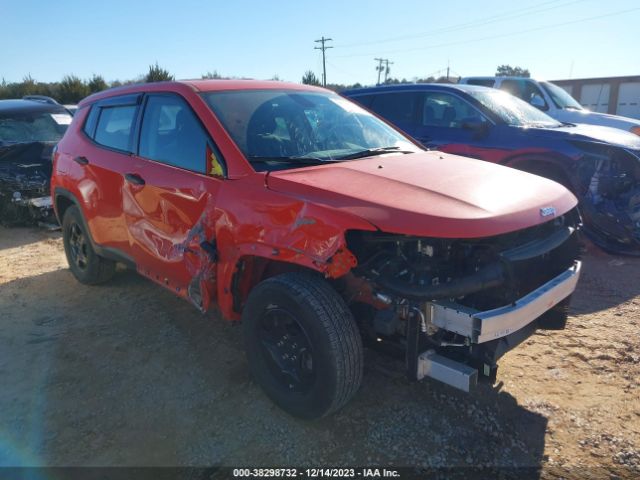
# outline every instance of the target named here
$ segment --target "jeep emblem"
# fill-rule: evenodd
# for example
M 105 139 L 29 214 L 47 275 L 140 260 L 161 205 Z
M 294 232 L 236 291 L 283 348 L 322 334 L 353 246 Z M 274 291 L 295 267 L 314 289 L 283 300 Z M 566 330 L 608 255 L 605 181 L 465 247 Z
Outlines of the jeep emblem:
M 555 215 L 556 211 L 555 207 L 553 207 L 549 206 L 551 207 L 546 207 L 540 208 L 540 213 L 541 217 L 546 217 L 551 215 Z

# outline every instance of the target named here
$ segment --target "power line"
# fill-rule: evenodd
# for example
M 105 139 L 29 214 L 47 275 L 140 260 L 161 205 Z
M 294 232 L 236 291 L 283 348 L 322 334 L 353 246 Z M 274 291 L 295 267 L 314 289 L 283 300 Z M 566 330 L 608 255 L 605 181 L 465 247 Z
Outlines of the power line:
M 330 48 L 334 48 L 331 46 L 325 46 L 325 43 L 333 40 L 330 38 L 326 38 L 322 35 L 321 39 L 315 40 L 316 43 L 321 43 L 321 47 L 314 47 L 314 49 L 322 50 L 323 70 L 323 76 L 322 78 L 323 82 L 323 86 L 327 87 L 326 86 L 326 66 L 325 51 Z
M 362 42 L 340 45 L 337 47 L 344 48 L 351 48 L 359 46 L 363 46 L 395 42 L 408 39 L 426 37 L 485 25 L 489 23 L 494 23 L 548 11 L 577 3 L 583 2 L 586 0 L 572 0 L 567 2 L 564 0 L 551 0 L 537 5 L 517 9 L 498 15 L 486 17 L 469 22 L 447 26 L 425 32 L 388 38 L 366 42 Z M 551 4 L 557 3 L 561 1 L 566 2 L 559 5 L 549 6 L 545 8 L 539 8 Z
M 390 50 L 378 53 L 392 54 L 397 53 L 401 53 L 431 49 L 471 43 L 475 43 L 479 41 L 497 39 L 554 28 L 594 20 L 615 16 L 640 10 L 640 7 L 593 16 L 555 24 L 547 25 L 525 30 L 514 32 L 459 41 L 411 48 L 398 50 Z M 372 55 L 372 53 L 363 53 L 339 56 L 339 58 L 345 58 L 360 57 Z

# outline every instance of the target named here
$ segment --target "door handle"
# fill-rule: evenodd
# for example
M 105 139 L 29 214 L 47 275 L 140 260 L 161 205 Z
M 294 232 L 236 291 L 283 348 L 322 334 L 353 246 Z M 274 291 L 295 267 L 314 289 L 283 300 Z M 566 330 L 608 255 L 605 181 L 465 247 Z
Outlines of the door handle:
M 80 165 L 82 165 L 83 166 L 88 164 L 89 162 L 89 161 L 86 157 L 82 156 L 76 156 L 78 157 L 74 157 L 73 160 Z
M 133 173 L 128 173 L 124 175 L 124 176 L 127 182 L 137 185 L 145 185 L 145 181 L 140 175 Z

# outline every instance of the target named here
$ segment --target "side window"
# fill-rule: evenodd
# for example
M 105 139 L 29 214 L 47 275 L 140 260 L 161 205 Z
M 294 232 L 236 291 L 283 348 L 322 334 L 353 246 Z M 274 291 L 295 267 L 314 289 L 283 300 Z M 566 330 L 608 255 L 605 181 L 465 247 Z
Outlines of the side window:
M 372 100 L 376 97 L 373 95 L 357 95 L 359 96 L 351 97 L 347 97 L 348 99 L 357 103 L 361 105 L 366 108 L 371 108 L 371 106 Z
M 124 106 L 110 106 L 100 107 L 100 112 L 97 122 L 94 140 L 98 143 L 107 147 L 119 150 L 130 152 L 131 138 L 132 128 L 137 107 L 134 105 L 128 105 Z
M 480 122 L 485 120 L 482 114 L 472 106 L 457 96 L 446 93 L 438 92 L 425 92 L 424 101 L 422 112 L 422 125 L 428 127 L 455 128 L 463 128 L 464 124 L 468 122 Z
M 99 113 L 99 108 L 95 106 L 89 106 L 90 110 L 85 121 L 83 129 L 87 136 L 93 139 L 95 132 L 96 125 Z
M 214 160 L 220 156 L 214 155 L 207 134 L 191 109 L 184 100 L 174 95 L 151 95 L 147 101 L 142 122 L 139 149 L 139 156 L 201 173 L 208 171 L 207 163 L 210 156 Z
M 525 101 L 528 103 L 532 103 L 532 99 L 537 96 L 544 101 L 544 95 L 536 84 L 532 81 L 519 79 L 516 80 L 512 79 L 506 79 L 502 81 L 500 88 Z M 544 109 L 548 108 L 545 101 L 544 103 Z
M 371 109 L 387 120 L 395 124 L 402 125 L 412 124 L 417 103 L 421 93 L 412 92 L 392 93 L 376 94 L 371 103 Z

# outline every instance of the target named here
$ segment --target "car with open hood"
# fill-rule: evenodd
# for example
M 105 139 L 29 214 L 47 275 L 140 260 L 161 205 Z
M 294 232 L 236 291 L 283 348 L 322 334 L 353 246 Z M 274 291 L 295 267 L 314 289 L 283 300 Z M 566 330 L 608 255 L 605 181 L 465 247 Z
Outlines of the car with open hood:
M 26 224 L 37 222 L 51 223 L 55 221 L 52 208 L 49 185 L 52 167 L 51 156 L 54 146 L 62 137 L 72 118 L 66 109 L 54 102 L 44 102 L 37 99 L 0 100 L 0 223 L 5 225 Z
M 579 199 L 586 232 L 593 241 L 607 251 L 635 255 L 640 255 L 640 137 L 618 129 L 592 125 L 561 123 L 523 101 L 502 91 L 471 85 L 409 84 L 350 90 L 342 94 L 375 112 L 419 141 L 428 148 L 509 166 L 549 178 L 569 188 Z
M 278 82 L 205 80 L 157 83 L 110 89 L 83 100 L 55 153 L 51 192 L 71 272 L 83 284 L 98 284 L 114 276 L 116 262 L 123 262 L 204 312 L 215 307 L 226 319 L 242 321 L 249 367 L 259 385 L 274 402 L 292 415 L 311 419 L 332 413 L 347 403 L 360 386 L 363 369 L 363 343 L 404 359 L 410 379 L 434 378 L 468 392 L 480 377 L 495 380 L 498 358 L 540 328 L 563 328 L 570 298 L 580 274 L 577 199 L 558 183 L 516 170 L 443 153 L 428 151 L 364 109 L 332 92 L 320 88 Z

